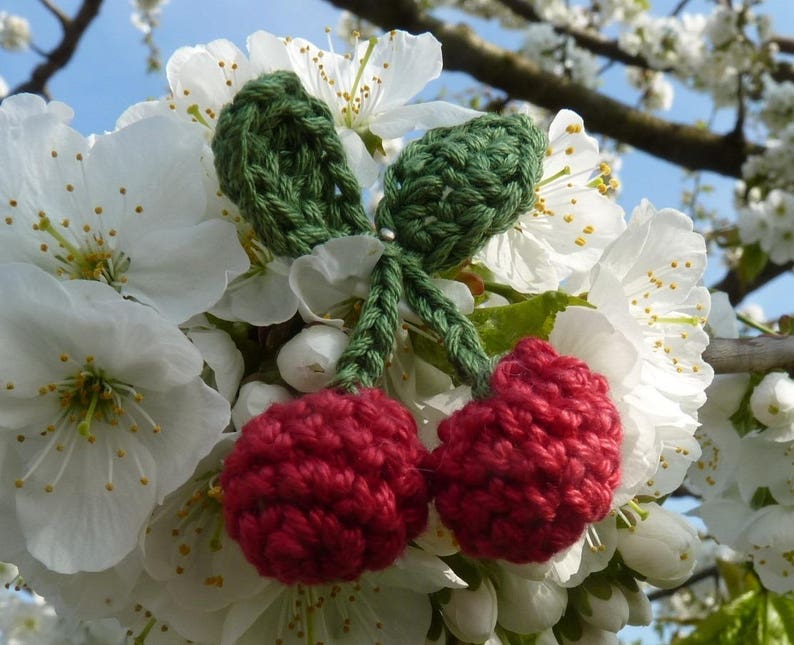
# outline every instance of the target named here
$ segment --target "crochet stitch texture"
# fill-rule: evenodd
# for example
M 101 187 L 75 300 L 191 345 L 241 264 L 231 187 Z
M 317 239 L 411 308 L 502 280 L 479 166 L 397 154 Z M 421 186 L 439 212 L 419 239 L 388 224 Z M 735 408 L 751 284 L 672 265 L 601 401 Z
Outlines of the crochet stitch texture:
M 607 381 L 575 357 L 559 355 L 546 341 L 526 337 L 497 365 L 491 381 L 492 397 L 470 403 L 441 423 L 438 432 L 442 442 L 427 462 L 432 474 L 436 506 L 445 524 L 453 529 L 464 553 L 481 558 L 498 558 L 518 563 L 543 562 L 578 540 L 588 524 L 602 520 L 611 508 L 612 494 L 620 480 L 620 452 L 622 433 L 619 415 L 608 394 Z
M 311 584 L 337 580 L 355 580 L 366 570 L 377 570 L 389 566 L 424 528 L 429 511 L 425 478 L 417 467 L 428 454 L 418 438 L 415 422 L 407 409 L 377 389 L 365 389 L 355 395 L 326 390 L 304 396 L 290 403 L 272 405 L 266 413 L 250 420 L 226 461 L 221 477 L 227 530 L 262 575 L 273 577 L 286 584 Z
M 439 514 L 469 556 L 525 562 L 541 562 L 575 542 L 588 524 L 604 518 L 619 480 L 621 428 L 618 414 L 608 395 L 606 381 L 574 357 L 560 357 L 546 341 L 525 339 L 499 363 L 484 350 L 474 326 L 434 284 L 429 275 L 461 266 L 493 236 L 508 229 L 533 205 L 546 145 L 545 138 L 525 115 L 484 115 L 460 126 L 432 130 L 407 146 L 384 174 L 384 194 L 371 225 L 326 105 L 307 95 L 294 73 L 279 71 L 248 83 L 221 113 L 212 146 L 222 190 L 236 202 L 265 245 L 276 254 L 296 257 L 333 238 L 353 234 L 379 235 L 385 248 L 371 274 L 369 289 L 330 388 L 268 409 L 245 426 L 221 473 L 226 528 L 261 574 L 288 584 L 314 584 L 357 579 L 364 571 L 388 568 L 425 526 L 431 495 L 425 477 L 430 476 Z M 403 406 L 376 389 L 393 348 L 399 322 L 398 305 L 402 297 L 443 345 L 451 365 L 471 388 L 474 400 L 439 426 L 440 445 L 430 456 L 418 439 L 415 421 Z

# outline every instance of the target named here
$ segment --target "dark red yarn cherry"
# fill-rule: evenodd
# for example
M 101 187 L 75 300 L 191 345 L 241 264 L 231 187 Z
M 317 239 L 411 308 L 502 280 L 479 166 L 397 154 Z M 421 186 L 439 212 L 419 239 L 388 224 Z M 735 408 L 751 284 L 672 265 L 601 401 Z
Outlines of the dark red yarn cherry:
M 442 443 L 429 458 L 436 506 L 444 523 L 453 530 L 463 552 L 474 557 L 501 559 L 517 563 L 543 562 L 578 541 L 588 524 L 603 519 L 611 508 L 612 495 L 620 480 L 622 430 L 619 415 L 608 394 L 608 382 L 576 357 L 558 355 L 551 345 L 537 338 L 525 338 L 497 365 L 491 380 L 491 397 L 473 401 L 441 423 L 438 433 Z
M 283 404 L 276 404 L 247 423 L 227 460 L 220 479 L 224 492 L 224 513 L 227 532 L 239 543 L 246 556 L 263 576 L 273 577 L 286 584 L 313 584 L 356 579 L 366 570 L 380 570 L 391 565 L 426 525 L 429 499 L 426 481 L 418 467 L 429 455 L 417 436 L 416 424 L 408 410 L 378 389 L 362 389 L 357 395 L 326 389 Z

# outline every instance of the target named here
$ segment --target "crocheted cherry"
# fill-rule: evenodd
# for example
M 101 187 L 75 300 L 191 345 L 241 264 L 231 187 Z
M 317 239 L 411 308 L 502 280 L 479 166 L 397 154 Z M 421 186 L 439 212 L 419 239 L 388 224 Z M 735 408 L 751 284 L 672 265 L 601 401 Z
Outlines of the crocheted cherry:
M 622 432 L 618 412 L 609 397 L 607 382 L 576 357 L 558 355 L 551 345 L 536 338 L 525 338 L 498 364 L 491 378 L 491 397 L 473 401 L 440 424 L 438 433 L 443 443 L 429 457 L 436 506 L 445 524 L 454 531 L 463 552 L 476 557 L 502 559 L 517 563 L 542 562 L 579 540 L 587 525 L 603 518 L 610 510 L 613 492 L 619 482 Z
M 426 482 L 417 466 L 428 454 L 418 439 L 416 425 L 408 410 L 376 389 L 363 389 L 355 394 L 326 389 L 283 404 L 276 404 L 247 423 L 231 454 L 226 459 L 220 480 L 224 491 L 224 512 L 227 531 L 241 546 L 247 558 L 263 576 L 274 577 L 286 584 L 311 584 L 357 579 L 364 570 L 378 570 L 391 565 L 426 525 L 429 499 Z

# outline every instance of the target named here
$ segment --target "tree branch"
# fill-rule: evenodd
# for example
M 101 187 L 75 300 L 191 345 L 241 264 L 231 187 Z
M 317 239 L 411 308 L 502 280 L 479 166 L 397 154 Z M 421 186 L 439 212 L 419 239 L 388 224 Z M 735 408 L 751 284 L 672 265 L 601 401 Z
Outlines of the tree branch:
M 735 339 L 719 338 L 712 338 L 703 355 L 703 359 L 712 366 L 716 374 L 737 373 L 752 371 L 764 371 L 774 368 L 786 368 L 794 366 L 794 336 L 773 336 L 766 335 L 756 337 Z
M 42 4 L 60 23 L 63 29 L 66 28 L 70 20 L 67 14 L 66 14 L 50 0 L 39 0 L 40 4 Z
M 62 39 L 55 48 L 46 55 L 45 61 L 35 67 L 29 80 L 19 85 L 12 90 L 10 94 L 16 94 L 26 92 L 33 93 L 48 97 L 47 83 L 55 74 L 69 63 L 83 35 L 91 23 L 98 14 L 103 0 L 84 0 L 77 13 L 71 18 L 62 13 L 57 7 L 47 0 L 41 0 L 45 6 L 53 13 L 62 25 L 63 29 Z
M 787 54 L 794 54 L 794 38 L 776 35 L 771 38 L 769 42 L 777 45 L 780 52 Z
M 720 281 L 711 286 L 711 289 L 726 292 L 732 305 L 736 306 L 750 293 L 794 268 L 794 262 L 790 262 L 780 265 L 769 262 L 757 277 L 749 283 L 742 280 L 737 271 L 733 270 L 729 271 Z
M 710 566 L 694 574 L 684 583 L 676 587 L 669 589 L 658 589 L 648 594 L 648 598 L 651 602 L 674 595 L 677 592 L 705 579 L 711 578 L 718 579 L 719 573 L 716 566 Z
M 562 25 L 551 24 L 556 33 L 569 36 L 575 41 L 577 45 L 595 55 L 604 57 L 616 62 L 649 70 L 670 71 L 666 69 L 652 67 L 645 57 L 628 53 L 621 48 L 616 40 L 607 39 L 590 32 Z M 536 23 L 545 22 L 530 3 L 525 0 L 498 0 L 498 2 L 512 11 L 518 16 L 530 22 Z
M 759 154 L 763 149 L 728 135 L 721 135 L 689 125 L 662 120 L 620 102 L 544 71 L 520 55 L 483 40 L 465 25 L 452 26 L 421 11 L 413 0 L 393 0 L 387 3 L 376 0 L 327 0 L 338 7 L 349 10 L 386 29 L 399 28 L 415 33 L 430 31 L 443 43 L 445 68 L 466 72 L 479 81 L 503 91 L 513 98 L 525 100 L 552 111 L 568 107 L 576 110 L 585 120 L 589 129 L 619 140 L 672 163 L 693 170 L 707 170 L 733 177 L 740 177 L 742 164 L 749 154 Z

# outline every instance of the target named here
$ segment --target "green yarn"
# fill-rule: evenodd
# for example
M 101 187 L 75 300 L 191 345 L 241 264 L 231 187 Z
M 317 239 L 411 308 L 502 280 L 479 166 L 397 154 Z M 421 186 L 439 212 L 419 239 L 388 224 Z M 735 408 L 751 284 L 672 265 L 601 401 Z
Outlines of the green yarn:
M 399 323 L 398 305 L 402 296 L 428 328 L 442 338 L 451 363 L 478 398 L 486 396 L 494 362 L 483 349 L 473 325 L 433 283 L 428 275 L 456 267 L 480 250 L 490 237 L 508 230 L 534 204 L 535 188 L 541 177 L 546 137 L 523 115 L 502 116 L 487 114 L 462 125 L 435 129 L 408 145 L 384 174 L 384 196 L 376 209 L 375 222 L 386 248 L 370 277 L 370 289 L 347 347 L 338 362 L 332 386 L 349 392 L 378 383 L 391 353 Z M 308 95 L 293 72 L 270 73 L 246 84 L 220 115 L 212 145 L 221 188 L 235 203 L 268 248 L 277 255 L 297 257 L 334 237 L 375 233 L 361 203 L 360 187 L 350 169 L 330 111 L 323 102 Z
M 384 371 L 385 365 L 392 350 L 399 321 L 398 306 L 403 290 L 401 259 L 401 251 L 394 245 L 387 245 L 383 255 L 374 268 L 370 280 L 370 291 L 363 305 L 358 319 L 347 347 L 338 361 L 336 373 L 331 386 L 348 391 L 354 391 L 359 387 L 373 387 Z
M 457 266 L 480 250 L 490 237 L 504 232 L 514 225 L 519 215 L 530 210 L 534 202 L 534 188 L 541 179 L 543 158 L 547 144 L 545 137 L 525 115 L 502 116 L 487 114 L 458 126 L 434 129 L 406 147 L 395 162 L 386 171 L 384 179 L 384 195 L 376 211 L 376 225 L 393 230 L 401 247 L 421 257 L 423 266 L 428 273 L 440 272 Z
M 221 190 L 238 206 L 243 217 L 250 222 L 260 239 L 276 255 L 295 257 L 310 253 L 314 247 L 336 237 L 371 231 L 371 225 L 361 202 L 359 184 L 347 164 L 345 153 L 336 131 L 333 119 L 325 103 L 307 94 L 297 76 L 292 72 L 278 71 L 248 82 L 221 112 L 212 145 Z

